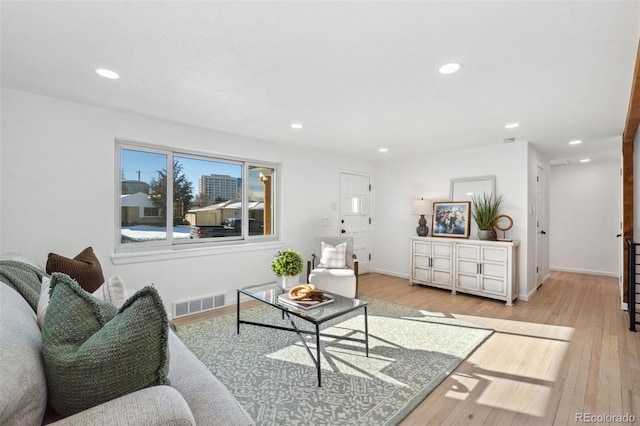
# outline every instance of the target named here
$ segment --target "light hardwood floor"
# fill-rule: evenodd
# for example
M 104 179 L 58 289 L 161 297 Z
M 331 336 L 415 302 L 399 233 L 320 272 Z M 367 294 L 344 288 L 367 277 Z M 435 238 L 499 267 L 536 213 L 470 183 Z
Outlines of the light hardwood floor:
M 579 414 L 619 416 L 634 415 L 638 424 L 640 415 L 640 333 L 629 332 L 628 315 L 620 309 L 617 282 L 615 278 L 552 271 L 551 277 L 528 302 L 516 301 L 512 307 L 507 307 L 503 302 L 419 286 L 408 286 L 408 280 L 375 273 L 360 276 L 359 294 L 458 318 L 493 328 L 495 332 L 408 416 L 400 425 L 518 425 L 523 424 L 546 425 L 577 424 Z M 198 316 L 173 322 L 181 324 L 203 318 Z M 226 307 L 215 314 L 232 310 Z
M 552 271 L 551 279 L 541 286 L 529 302 L 517 302 L 510 308 L 501 302 L 417 286 L 410 287 L 407 280 L 378 274 L 362 276 L 359 293 L 401 304 L 457 317 L 475 323 L 490 326 L 496 331 L 403 421 L 401 425 L 452 424 L 485 424 L 489 425 L 518 424 L 562 425 L 577 423 L 577 413 L 640 416 L 640 334 L 628 331 L 628 315 L 620 309 L 617 282 L 615 278 Z

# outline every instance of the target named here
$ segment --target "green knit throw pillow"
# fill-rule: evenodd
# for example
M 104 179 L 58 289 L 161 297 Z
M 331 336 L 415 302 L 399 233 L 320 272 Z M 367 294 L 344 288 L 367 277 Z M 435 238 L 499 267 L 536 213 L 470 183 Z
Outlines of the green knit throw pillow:
M 51 406 L 62 415 L 68 416 L 145 387 L 169 383 L 167 378 L 169 363 L 168 340 L 168 319 L 161 299 L 154 287 L 146 287 L 131 296 L 119 310 L 110 303 L 101 301 L 82 289 L 78 283 L 67 275 L 60 273 L 53 273 L 50 284 L 50 300 L 42 331 L 42 351 Z

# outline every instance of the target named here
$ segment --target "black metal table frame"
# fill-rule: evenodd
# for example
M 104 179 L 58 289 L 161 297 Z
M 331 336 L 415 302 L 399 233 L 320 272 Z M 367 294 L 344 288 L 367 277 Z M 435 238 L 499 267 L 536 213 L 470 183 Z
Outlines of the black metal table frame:
M 321 360 L 320 337 L 329 337 L 341 340 L 346 340 L 363 343 L 365 344 L 365 352 L 367 358 L 369 356 L 368 319 L 367 304 L 356 306 L 351 309 L 339 312 L 326 318 L 319 322 L 311 321 L 301 312 L 289 311 L 286 307 L 269 303 L 266 301 L 256 297 L 251 293 L 242 289 L 237 289 L 237 334 L 240 334 L 240 324 L 246 324 L 269 328 L 295 332 L 298 336 L 315 365 L 317 370 L 317 375 L 318 387 L 321 387 Z M 241 320 L 240 315 L 240 295 L 243 294 L 281 311 L 283 319 L 286 316 L 292 327 L 287 327 Z M 320 333 L 320 325 L 330 320 L 354 311 L 361 308 L 364 308 L 364 339 L 360 339 L 347 336 L 341 336 L 324 333 Z M 315 325 L 315 331 L 304 330 L 297 327 L 290 314 Z M 315 357 L 304 338 L 303 334 L 315 335 L 316 341 L 316 354 Z

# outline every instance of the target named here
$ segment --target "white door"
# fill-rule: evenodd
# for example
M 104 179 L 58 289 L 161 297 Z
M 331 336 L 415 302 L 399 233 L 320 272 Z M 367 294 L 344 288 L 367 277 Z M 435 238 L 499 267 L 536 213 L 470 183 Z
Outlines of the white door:
M 535 212 L 536 220 L 536 288 L 542 284 L 544 280 L 544 238 L 546 234 L 544 223 L 544 203 L 543 170 L 539 165 L 537 169 L 536 196 Z
M 341 216 L 340 231 L 343 235 L 352 236 L 354 240 L 354 252 L 358 258 L 359 266 L 359 273 L 361 274 L 370 272 L 370 180 L 369 176 L 359 175 L 347 173 L 341 173 Z
M 624 292 L 624 280 L 623 276 L 624 270 L 624 246 L 626 242 L 623 237 L 624 232 L 623 229 L 623 224 L 624 216 L 623 218 L 624 182 L 624 178 L 623 174 L 624 166 L 624 156 L 622 155 L 620 159 L 620 184 L 618 208 L 619 227 L 619 231 L 616 236 L 618 239 L 618 264 L 619 288 L 621 305 L 623 310 L 628 310 L 628 303 L 623 301 L 625 297 Z

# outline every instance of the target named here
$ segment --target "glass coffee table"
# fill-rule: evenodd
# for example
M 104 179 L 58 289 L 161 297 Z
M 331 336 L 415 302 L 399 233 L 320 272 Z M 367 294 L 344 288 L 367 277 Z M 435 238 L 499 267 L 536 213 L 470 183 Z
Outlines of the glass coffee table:
M 327 337 L 364 343 L 366 356 L 369 356 L 367 306 L 367 302 L 354 298 L 349 298 L 327 292 L 334 300 L 331 304 L 307 309 L 294 307 L 278 301 L 278 296 L 286 292 L 277 283 L 246 287 L 237 289 L 237 333 L 240 334 L 240 324 L 245 324 L 296 332 L 316 367 L 318 386 L 321 386 L 321 363 L 320 337 Z M 283 319 L 287 319 L 291 327 L 241 320 L 240 299 L 242 294 L 263 303 L 281 312 Z M 321 333 L 320 326 L 326 322 L 362 308 L 364 312 L 364 339 Z M 296 317 L 308 322 L 314 326 L 314 331 L 299 329 L 291 317 Z M 304 338 L 304 334 L 315 335 L 316 347 L 316 354 L 314 355 Z

